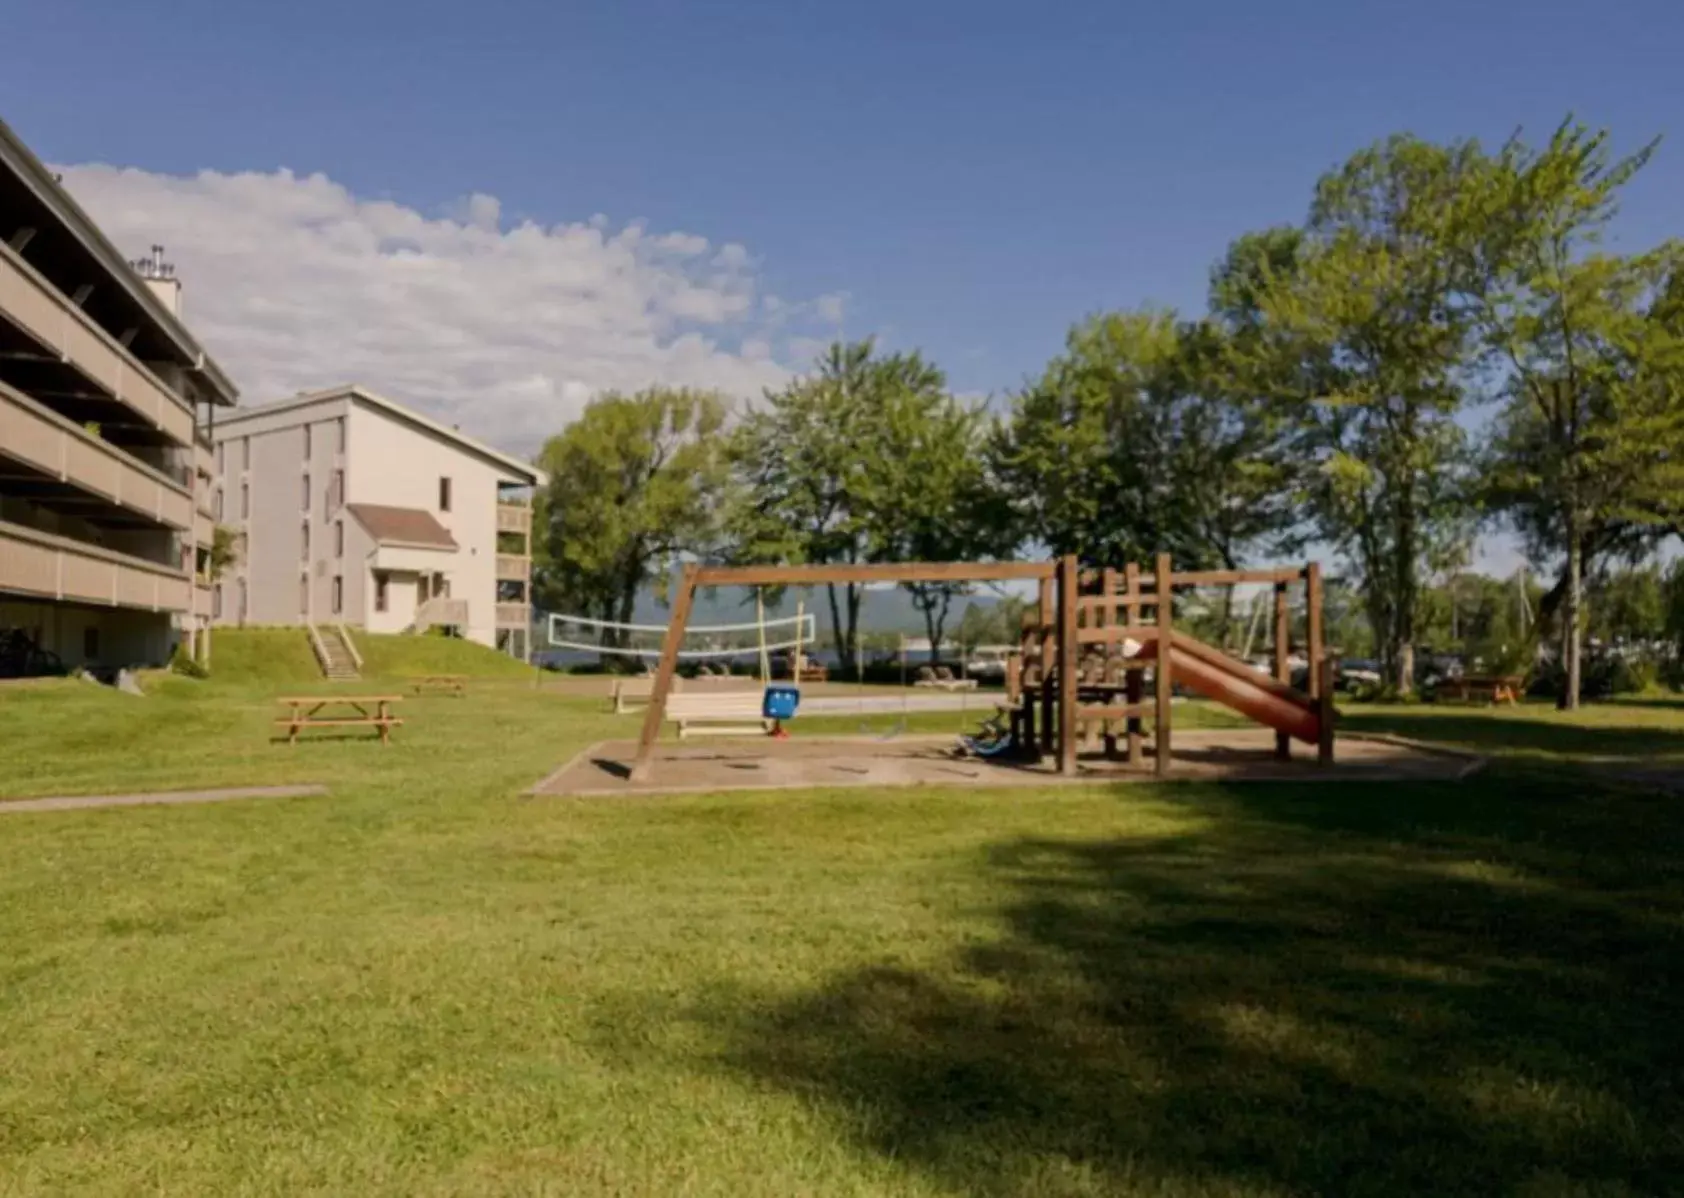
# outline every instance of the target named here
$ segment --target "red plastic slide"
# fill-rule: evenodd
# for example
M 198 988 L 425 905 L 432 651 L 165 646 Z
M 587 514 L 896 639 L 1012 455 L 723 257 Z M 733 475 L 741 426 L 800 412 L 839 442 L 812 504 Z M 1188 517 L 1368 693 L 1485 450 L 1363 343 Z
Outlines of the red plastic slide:
M 1270 677 L 1196 639 L 1177 632 L 1174 637 L 1171 659 L 1172 681 L 1235 710 L 1256 721 L 1306 743 L 1317 744 L 1319 737 L 1319 715 L 1309 701 Z M 1142 645 L 1141 656 L 1150 659 L 1157 655 L 1156 641 Z

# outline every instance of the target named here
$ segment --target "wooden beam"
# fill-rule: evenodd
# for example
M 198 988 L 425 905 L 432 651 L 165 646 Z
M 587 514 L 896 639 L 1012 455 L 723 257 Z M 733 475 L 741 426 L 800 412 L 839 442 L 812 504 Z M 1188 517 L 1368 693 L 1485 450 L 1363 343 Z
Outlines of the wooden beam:
M 1060 774 L 1072 775 L 1076 772 L 1078 739 L 1076 724 L 1077 690 L 1077 674 L 1079 666 L 1079 647 L 1077 625 L 1079 577 L 1078 559 L 1073 555 L 1065 555 L 1059 563 L 1058 582 L 1058 672 L 1057 677 L 1059 714 L 1058 745 Z
M 1289 655 L 1290 631 L 1288 612 L 1287 583 L 1277 582 L 1273 589 L 1274 661 L 1276 680 L 1283 685 L 1291 686 L 1291 673 Z M 1291 755 L 1291 739 L 1289 734 L 1277 731 L 1275 737 L 1275 757 L 1281 760 L 1289 760 Z
M 652 759 L 676 670 L 679 649 L 685 634 L 700 571 L 694 564 L 686 564 L 665 637 L 660 660 L 640 736 L 637 754 L 630 773 L 630 780 L 636 782 L 647 781 L 652 769 Z
M 1051 579 L 1057 570 L 1055 564 L 1048 562 L 914 562 L 908 563 L 733 566 L 704 566 L 697 568 L 696 586 L 793 586 L 839 583 L 975 582 Z
M 1115 681 L 1120 650 L 1117 645 L 1108 643 L 1103 650 L 1104 668 L 1102 676 L 1107 683 Z M 1115 723 L 1108 719 L 1102 727 L 1104 756 L 1108 761 L 1116 758 L 1118 749 Z M 1100 588 L 1103 595 L 1112 596 L 1117 590 L 1118 573 L 1114 568 L 1106 567 L 1100 573 Z M 1116 608 L 1102 609 L 1094 612 L 1094 620 L 1097 630 L 1116 625 L 1118 621 Z
M 1306 568 L 1297 566 L 1244 570 L 1215 570 L 1175 572 L 1172 577 L 1172 587 L 1209 586 L 1243 584 L 1268 584 L 1297 581 L 1305 577 Z M 1156 578 L 1152 575 L 1144 575 L 1139 579 L 1140 585 L 1156 588 Z
M 1318 765 L 1331 767 L 1335 758 L 1335 729 L 1337 714 L 1334 704 L 1333 663 L 1332 659 L 1324 659 L 1322 665 L 1323 676 L 1317 701 L 1318 715 Z
M 1079 705 L 1076 709 L 1076 718 L 1078 722 L 1125 719 L 1131 717 L 1137 718 L 1147 713 L 1154 705 L 1143 703 L 1121 704 Z
M 1159 645 L 1155 671 L 1155 695 L 1156 703 L 1155 726 L 1155 772 L 1160 778 L 1169 774 L 1171 758 L 1172 658 L 1174 649 L 1173 604 L 1169 599 L 1174 577 L 1169 553 L 1160 553 L 1157 557 L 1154 579 L 1160 601 L 1157 606 Z
M 1040 686 L 1039 741 L 1041 754 L 1046 757 L 1054 752 L 1055 693 L 1050 681 L 1054 676 L 1056 664 L 1052 655 L 1056 630 L 1056 608 L 1054 588 L 1051 580 L 1042 579 L 1039 588 L 1040 619 L 1037 650 L 1040 667 Z
M 1126 730 L 1126 757 L 1129 764 L 1140 765 L 1143 756 L 1142 739 L 1142 722 L 1138 714 L 1127 717 Z M 1125 678 L 1125 696 L 1128 705 L 1137 706 L 1142 702 L 1143 682 L 1140 670 L 1130 669 Z M 1140 573 L 1138 563 L 1130 562 L 1125 565 L 1124 575 L 1126 592 L 1131 595 L 1138 595 Z M 1127 616 L 1131 621 L 1138 618 L 1138 609 L 1130 608 Z
M 1110 624 L 1103 627 L 1083 628 L 1077 630 L 1077 639 L 1080 644 L 1092 644 L 1107 645 L 1118 644 L 1125 640 L 1133 640 L 1143 643 L 1155 641 L 1160 633 L 1156 625 L 1119 624 Z

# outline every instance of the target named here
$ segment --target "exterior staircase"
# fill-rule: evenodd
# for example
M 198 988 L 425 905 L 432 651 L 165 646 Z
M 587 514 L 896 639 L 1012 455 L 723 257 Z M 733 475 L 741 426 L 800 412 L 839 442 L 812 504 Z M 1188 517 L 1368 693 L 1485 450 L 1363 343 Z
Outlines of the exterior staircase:
M 349 635 L 342 625 L 323 629 L 311 624 L 309 630 L 312 646 L 325 677 L 334 681 L 354 681 L 360 678 L 361 660 Z

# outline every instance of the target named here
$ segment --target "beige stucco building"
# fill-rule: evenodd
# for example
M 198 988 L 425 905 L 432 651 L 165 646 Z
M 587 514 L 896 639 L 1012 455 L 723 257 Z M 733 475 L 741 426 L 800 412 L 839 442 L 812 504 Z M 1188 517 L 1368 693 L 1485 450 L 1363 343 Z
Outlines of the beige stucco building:
M 0 121 L 0 673 L 83 666 L 103 669 L 164 663 L 180 638 L 202 653 L 201 631 L 211 619 L 212 593 L 206 573 L 213 531 L 209 426 L 217 409 L 234 403 L 237 391 L 178 318 L 180 287 L 156 246 L 150 260 L 132 264 L 111 244 L 41 162 Z
M 214 434 L 222 520 L 242 534 L 241 559 L 220 584 L 221 623 L 346 625 L 374 632 L 422 631 L 439 625 L 524 659 L 530 654 L 530 489 L 545 481 L 537 469 L 360 386 L 346 386 L 244 409 L 217 423 Z

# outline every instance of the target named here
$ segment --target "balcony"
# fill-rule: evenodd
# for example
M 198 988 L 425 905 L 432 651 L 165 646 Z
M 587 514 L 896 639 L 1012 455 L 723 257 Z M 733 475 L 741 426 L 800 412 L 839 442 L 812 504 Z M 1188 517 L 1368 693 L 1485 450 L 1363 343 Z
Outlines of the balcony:
M 0 312 L 50 359 L 71 365 L 77 373 L 179 445 L 192 443 L 193 419 L 190 409 L 120 344 L 41 278 L 19 255 L 0 242 Z
M 0 589 L 55 600 L 179 613 L 187 612 L 192 598 L 192 584 L 187 573 L 136 557 L 7 522 L 0 522 Z
M 189 491 L 164 474 L 7 385 L 0 382 L 0 453 L 30 468 L 38 476 L 19 479 L 14 491 L 49 506 L 80 509 L 96 520 L 109 514 L 100 510 L 108 505 L 123 509 L 122 522 L 133 523 L 135 515 L 184 532 L 192 526 L 192 497 Z
M 496 603 L 495 608 L 495 619 L 497 628 L 528 628 L 530 621 L 530 606 L 524 603 Z
M 520 555 L 498 554 L 496 558 L 496 578 L 500 581 L 515 581 L 526 582 L 530 581 L 531 565 L 530 558 Z
M 498 502 L 497 507 L 497 529 L 499 533 L 509 532 L 526 534 L 530 532 L 531 518 L 531 509 L 529 505 L 506 502 Z
M 417 606 L 414 624 L 415 630 L 419 632 L 434 626 L 445 626 L 466 627 L 469 621 L 468 600 L 436 597 L 426 600 Z

